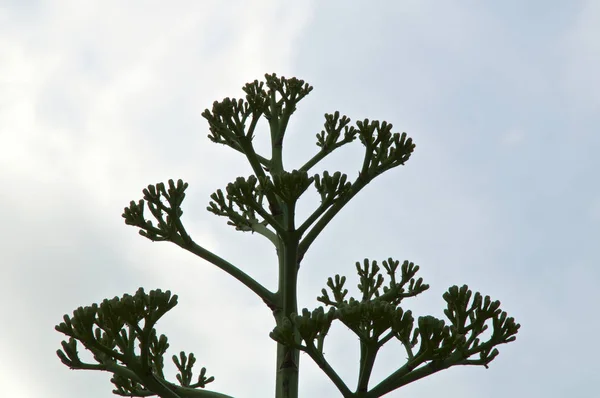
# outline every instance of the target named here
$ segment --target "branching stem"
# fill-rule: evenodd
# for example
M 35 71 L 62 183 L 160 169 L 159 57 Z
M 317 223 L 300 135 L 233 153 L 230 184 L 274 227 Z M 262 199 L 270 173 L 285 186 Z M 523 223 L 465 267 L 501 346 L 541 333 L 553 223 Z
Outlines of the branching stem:
M 324 372 L 328 377 L 336 386 L 342 394 L 344 398 L 349 398 L 355 396 L 341 378 L 330 365 L 323 355 L 323 354 L 318 351 L 312 342 L 303 349 Z
M 217 255 L 195 243 L 185 231 L 179 219 L 176 220 L 180 235 L 172 237 L 172 242 L 186 250 L 206 260 L 229 274 L 238 280 L 255 293 L 268 305 L 275 305 L 275 294 L 270 291 L 250 276 L 232 264 Z

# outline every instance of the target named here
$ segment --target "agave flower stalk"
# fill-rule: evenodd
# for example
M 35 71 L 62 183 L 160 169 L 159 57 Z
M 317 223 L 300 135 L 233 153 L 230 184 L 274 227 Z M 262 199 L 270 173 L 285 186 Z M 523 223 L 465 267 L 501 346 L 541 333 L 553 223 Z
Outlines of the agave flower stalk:
M 297 303 L 297 277 L 303 258 L 314 241 L 351 199 L 380 174 L 407 163 L 416 146 L 406 133 L 393 133 L 390 123 L 365 119 L 351 126 L 349 118 L 337 112 L 325 115 L 324 129 L 316 135 L 318 151 L 298 170 L 284 169 L 282 149 L 288 123 L 298 103 L 314 89 L 302 80 L 267 74 L 264 82 L 256 80 L 244 86 L 245 99 L 226 98 L 202 114 L 209 124 L 209 140 L 225 145 L 245 156 L 253 170 L 253 175 L 238 178 L 210 196 L 208 211 L 223 217 L 238 231 L 255 233 L 269 240 L 277 251 L 277 291 L 271 291 L 239 268 L 195 242 L 184 227 L 182 205 L 188 184 L 180 180 L 150 185 L 143 190 L 143 198 L 125 208 L 122 216 L 127 224 L 138 228 L 141 235 L 152 241 L 169 241 L 223 270 L 257 295 L 273 315 L 274 327 L 270 335 L 277 345 L 275 398 L 297 398 L 301 351 L 320 367 L 345 398 L 377 398 L 412 382 L 452 366 L 463 365 L 487 366 L 499 354 L 495 346 L 514 341 L 520 326 L 500 308 L 500 302 L 473 292 L 466 286 L 451 286 L 443 296 L 447 306 L 444 312 L 449 322 L 429 316 L 414 317 L 404 303 L 430 288 L 416 275 L 420 267 L 411 262 L 387 259 L 380 264 L 367 259 L 356 264 L 359 296 L 347 298 L 346 277 L 338 275 L 329 278 L 318 300 L 327 307 L 299 311 Z M 168 380 L 163 372 L 164 356 L 169 346 L 167 336 L 158 334 L 154 327 L 157 321 L 177 304 L 177 296 L 157 289 L 146 294 L 141 287 L 134 296 L 127 295 L 77 309 L 55 328 L 68 337 L 56 354 L 69 368 L 107 371 L 113 374 L 114 393 L 123 396 L 178 398 L 196 397 L 225 398 L 231 396 L 205 389 L 215 378 L 207 376 L 204 367 L 194 379 L 192 368 L 197 360 L 193 353 L 171 357 L 178 370 L 177 383 Z M 360 362 L 356 387 L 347 386 L 324 355 L 325 339 L 333 321 L 342 323 L 359 338 Z M 356 137 L 365 150 L 358 174 L 353 179 L 339 171 L 308 174 L 312 168 L 338 148 L 355 142 Z M 396 338 L 406 350 L 406 362 L 377 385 L 371 386 L 370 379 L 377 354 L 383 346 Z M 296 202 L 312 185 L 322 200 L 305 220 L 296 220 Z M 271 144 L 271 154 L 258 154 L 252 142 L 261 119 L 267 120 Z M 78 357 L 78 342 L 93 354 L 96 363 L 85 363 Z M 492 325 L 491 336 L 484 340 L 482 334 Z

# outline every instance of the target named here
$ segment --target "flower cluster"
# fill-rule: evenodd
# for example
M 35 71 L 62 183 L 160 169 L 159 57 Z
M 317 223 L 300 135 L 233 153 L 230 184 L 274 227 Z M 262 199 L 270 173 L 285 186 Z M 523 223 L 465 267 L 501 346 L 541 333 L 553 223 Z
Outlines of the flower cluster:
M 187 355 L 182 351 L 178 357 L 174 355 L 173 360 L 178 370 L 177 378 L 179 386 L 166 381 L 163 373 L 164 363 L 163 357 L 169 346 L 168 339 L 164 334 L 158 337 L 154 326 L 163 315 L 177 304 L 177 297 L 168 291 L 154 290 L 147 295 L 141 287 L 133 296 L 126 294 L 121 298 L 106 299 L 100 304 L 77 308 L 71 316 L 65 315 L 62 322 L 54 329 L 68 336 L 70 340 L 61 342 L 62 350 L 58 350 L 57 354 L 63 363 L 73 369 L 92 369 L 113 372 L 111 381 L 115 386 L 114 394 L 125 396 L 146 396 L 161 392 L 166 396 L 204 387 L 215 379 L 206 375 L 206 369 L 202 368 L 195 382 L 192 382 L 193 378 L 192 368 L 196 361 L 194 354 Z M 86 363 L 80 359 L 77 348 L 78 341 L 91 352 L 97 363 Z

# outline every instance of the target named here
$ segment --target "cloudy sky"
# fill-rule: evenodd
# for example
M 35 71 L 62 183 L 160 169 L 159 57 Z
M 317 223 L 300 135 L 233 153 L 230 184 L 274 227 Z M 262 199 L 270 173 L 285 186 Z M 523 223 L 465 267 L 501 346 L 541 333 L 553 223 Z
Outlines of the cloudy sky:
M 407 304 L 416 314 L 442 316 L 442 294 L 450 285 L 464 285 L 502 301 L 502 308 L 523 325 L 516 342 L 503 346 L 488 370 L 478 367 L 451 368 L 388 395 L 422 398 L 446 394 L 464 397 L 587 397 L 597 393 L 600 285 L 600 188 L 598 182 L 600 139 L 600 1 L 400 1 L 396 2 L 308 1 L 288 5 L 275 1 L 176 1 L 54 1 L 0 0 L 0 210 L 2 214 L 0 284 L 4 296 L 0 308 L 0 376 L 3 398 L 107 398 L 113 396 L 109 373 L 70 370 L 55 357 L 63 336 L 52 329 L 72 309 L 143 288 L 170 290 L 179 295 L 179 303 L 156 327 L 170 338 L 170 354 L 190 350 L 216 379 L 210 388 L 237 397 L 253 398 L 274 396 L 275 344 L 267 337 L 274 324 L 268 308 L 248 290 L 220 270 L 169 243 L 151 243 L 122 221 L 121 210 L 149 184 L 180 177 L 189 183 L 184 221 L 194 240 L 242 268 L 271 289 L 276 285 L 276 258 L 269 242 L 260 236 L 240 233 L 206 210 L 209 194 L 251 171 L 241 155 L 209 141 L 202 111 L 226 96 L 241 97 L 241 86 L 268 73 L 300 77 L 316 87 L 295 112 L 285 144 L 286 167 L 298 167 L 316 152 L 315 135 L 322 127 L 324 113 L 337 110 L 353 119 L 385 119 L 412 136 L 418 147 L 406 166 L 389 171 L 369 185 L 337 217 L 314 244 L 300 269 L 299 298 L 301 307 L 313 308 L 328 276 L 344 273 L 355 288 L 355 261 L 392 257 L 417 263 L 430 290 Z M 358 341 L 344 327 L 333 328 L 326 347 L 327 357 L 350 387 L 356 384 Z M 301 396 L 334 397 L 340 394 L 305 354 L 301 358 Z M 342 171 L 354 177 L 362 161 L 359 142 L 324 161 L 319 170 Z M 405 362 L 405 353 L 393 345 L 378 358 L 373 381 L 378 382 Z M 319 201 L 312 192 L 298 211 L 305 217 Z M 266 150 L 265 124 L 257 137 L 258 147 Z

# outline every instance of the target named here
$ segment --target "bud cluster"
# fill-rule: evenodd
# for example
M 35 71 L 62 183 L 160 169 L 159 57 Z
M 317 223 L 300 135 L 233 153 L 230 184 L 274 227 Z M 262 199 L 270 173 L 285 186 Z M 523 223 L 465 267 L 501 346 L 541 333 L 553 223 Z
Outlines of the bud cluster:
M 412 138 L 408 137 L 406 133 L 391 133 L 393 125 L 384 121 L 380 122 L 376 120 L 372 121 L 366 119 L 357 122 L 359 140 L 365 147 L 365 156 L 362 168 L 360 174 L 363 178 L 371 179 L 384 172 L 396 166 L 403 165 L 410 157 L 415 147 Z
M 316 135 L 317 139 L 317 146 L 323 150 L 329 152 L 333 151 L 336 147 L 352 141 L 356 138 L 357 131 L 354 126 L 349 126 L 351 119 L 344 115 L 340 118 L 340 114 L 337 110 L 334 114 L 325 114 L 325 121 L 324 128 L 326 128 Z M 342 132 L 342 128 L 344 132 L 342 140 L 339 140 Z
M 279 126 L 278 131 L 281 135 L 278 139 L 282 139 L 288 119 L 296 109 L 296 104 L 312 91 L 313 87 L 301 80 L 296 78 L 277 77 L 275 73 L 265 75 L 267 89 L 265 91 L 265 82 L 254 81 L 245 85 L 243 89 L 246 94 L 246 100 L 225 98 L 222 102 L 214 101 L 212 110 L 206 109 L 201 115 L 208 121 L 210 130 L 209 139 L 214 142 L 226 145 L 243 153 L 248 153 L 250 144 L 254 136 L 255 129 L 260 117 L 264 115 L 267 120 L 282 120 L 285 125 Z M 263 158 L 261 162 L 266 166 L 267 161 Z
M 130 206 L 125 208 L 122 215 L 127 225 L 132 225 L 141 228 L 140 233 L 143 236 L 154 241 L 171 240 L 178 236 L 182 236 L 187 237 L 179 219 L 183 213 L 181 207 L 188 184 L 179 179 L 176 184 L 173 180 L 168 180 L 168 188 L 165 187 L 164 183 L 159 183 L 155 185 L 150 185 L 143 191 L 144 197 L 136 203 L 135 201 L 130 201 Z M 150 221 L 145 219 L 144 214 L 144 201 L 157 222 L 156 226 Z
M 64 315 L 63 322 L 55 327 L 57 331 L 69 336 L 69 340 L 61 342 L 62 350 L 58 350 L 57 354 L 63 363 L 73 369 L 92 369 L 109 371 L 113 373 L 112 381 L 116 388 L 113 393 L 123 396 L 147 396 L 157 388 L 156 384 L 168 385 L 171 390 L 177 387 L 165 381 L 163 372 L 164 364 L 163 357 L 169 346 L 167 338 L 164 334 L 158 337 L 154 326 L 163 315 L 177 304 L 177 296 L 168 291 L 154 290 L 147 295 L 141 287 L 133 296 L 126 294 L 121 298 L 105 299 L 100 305 L 94 304 L 76 309 L 72 316 Z M 179 372 L 176 377 L 181 387 L 193 389 L 203 388 L 215 378 L 206 376 L 206 369 L 202 368 L 196 382 L 192 383 L 192 368 L 196 360 L 192 353 L 181 352 L 179 358 L 173 355 L 173 360 Z M 93 354 L 96 364 L 86 363 L 80 359 L 77 349 L 77 341 Z
M 390 258 L 382 263 L 388 277 L 388 283 L 384 286 L 385 279 L 376 261 L 371 262 L 365 258 L 363 265 L 357 262 L 356 267 L 360 280 L 358 288 L 362 294 L 360 299 L 346 298 L 349 290 L 344 288 L 346 277 L 338 275 L 328 278 L 327 285 L 332 295 L 325 288 L 317 300 L 331 307 L 327 313 L 321 306 L 311 312 L 307 309 L 302 309 L 302 315 L 293 314 L 275 327 L 270 336 L 276 341 L 307 352 L 321 367 L 329 367 L 323 355 L 324 339 L 333 321 L 338 320 L 358 336 L 361 344 L 361 364 L 373 362 L 376 351 L 394 337 L 405 347 L 408 357 L 408 362 L 373 390 L 379 393 L 388 392 L 406 383 L 421 372 L 433 372 L 457 365 L 481 365 L 486 367 L 499 353 L 493 346 L 514 341 L 520 325 L 499 309 L 500 301 L 492 302 L 488 295 L 483 300 L 480 293 L 476 293 L 471 303 L 472 292 L 466 285 L 459 289 L 456 285 L 450 287 L 443 297 L 447 304 L 446 315 L 450 321 L 450 325 L 432 316 L 418 317 L 416 328 L 412 312 L 401 307 L 403 299 L 416 296 L 430 287 L 414 277 L 419 267 L 405 260 L 400 267 L 398 261 Z M 485 342 L 481 342 L 481 334 L 487 329 L 490 319 L 493 326 L 491 337 Z M 480 359 L 468 359 L 477 353 Z

